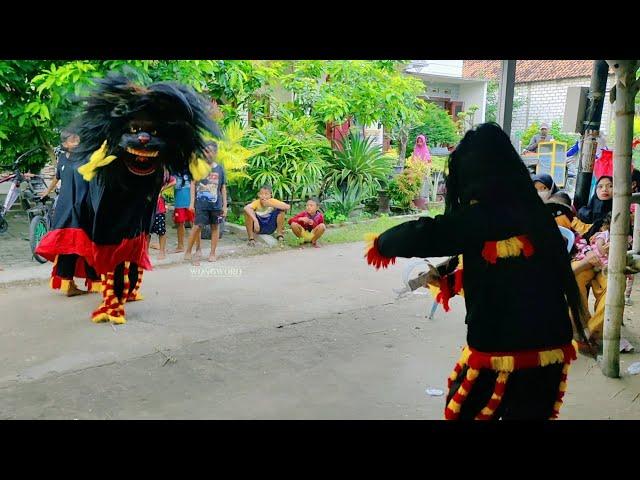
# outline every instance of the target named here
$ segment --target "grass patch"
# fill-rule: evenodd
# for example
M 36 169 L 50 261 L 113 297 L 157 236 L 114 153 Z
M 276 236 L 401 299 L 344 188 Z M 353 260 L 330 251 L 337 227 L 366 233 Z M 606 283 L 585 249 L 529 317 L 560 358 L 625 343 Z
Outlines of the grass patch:
M 357 242 L 362 241 L 365 234 L 370 232 L 379 234 L 390 228 L 402 223 L 410 220 L 410 218 L 381 217 L 373 221 L 353 224 L 335 228 L 328 228 L 326 232 L 320 239 L 320 243 L 329 244 L 335 244 Z M 292 247 L 300 246 L 300 240 L 288 229 L 285 235 L 285 242 Z

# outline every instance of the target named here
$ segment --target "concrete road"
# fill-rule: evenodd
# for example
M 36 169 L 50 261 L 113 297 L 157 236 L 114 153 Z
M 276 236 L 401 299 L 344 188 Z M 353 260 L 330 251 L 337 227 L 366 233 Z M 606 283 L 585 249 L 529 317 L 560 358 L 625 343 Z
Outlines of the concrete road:
M 43 285 L 0 287 L 0 419 L 442 419 L 444 397 L 426 395 L 425 388 L 445 389 L 446 380 L 465 341 L 464 306 L 460 299 L 453 300 L 451 313 L 438 312 L 434 320 L 425 319 L 432 297 L 413 295 L 397 301 L 391 288 L 399 287 L 404 259 L 387 271 L 375 271 L 362 260 L 362 243 L 224 259 L 214 264 L 203 262 L 199 270 L 185 264 L 161 267 L 146 274 L 142 290 L 146 300 L 126 305 L 128 324 L 116 327 L 92 324 L 88 316 L 99 302 L 97 295 L 67 298 Z M 568 391 L 561 419 L 640 419 L 640 375 L 607 380 L 593 361 L 580 357 L 570 372 Z M 640 321 L 630 308 L 627 329 L 637 331 Z M 640 360 L 640 354 L 623 355 L 623 372 L 628 364 Z

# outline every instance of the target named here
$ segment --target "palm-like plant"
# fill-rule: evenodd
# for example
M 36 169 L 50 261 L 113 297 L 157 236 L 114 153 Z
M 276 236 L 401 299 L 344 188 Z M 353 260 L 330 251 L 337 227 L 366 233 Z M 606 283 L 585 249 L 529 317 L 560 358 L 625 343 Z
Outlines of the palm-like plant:
M 318 133 L 313 119 L 306 117 L 296 117 L 290 114 L 283 114 L 277 121 L 265 124 L 252 132 L 249 144 L 250 148 L 259 148 L 261 152 L 250 159 L 247 171 L 250 178 L 250 186 L 255 190 L 265 184 L 271 185 L 275 198 L 304 198 L 318 193 L 325 163 L 325 157 L 329 155 L 330 147 L 327 139 Z
M 218 140 L 218 160 L 224 166 L 229 182 L 234 183 L 243 178 L 249 178 L 245 171 L 250 158 L 264 151 L 263 147 L 247 148 L 242 145 L 242 141 L 248 130 L 243 128 L 238 122 L 231 122 L 223 131 L 223 135 L 222 139 Z
M 333 190 L 345 198 L 356 198 L 360 200 L 367 196 L 375 194 L 390 173 L 393 167 L 388 157 L 384 156 L 379 146 L 374 144 L 374 139 L 352 134 L 345 138 L 342 151 L 335 151 L 329 159 L 323 184 L 326 190 Z

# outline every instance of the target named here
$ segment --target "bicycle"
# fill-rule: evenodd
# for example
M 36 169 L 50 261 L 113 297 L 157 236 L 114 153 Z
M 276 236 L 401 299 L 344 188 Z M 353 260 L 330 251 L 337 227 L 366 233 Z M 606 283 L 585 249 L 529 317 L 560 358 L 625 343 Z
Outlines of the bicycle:
M 53 221 L 53 216 L 57 200 L 57 194 L 54 200 L 49 197 L 38 198 L 39 205 L 28 210 L 28 214 L 30 219 L 29 236 L 30 245 L 33 258 L 38 262 L 42 264 L 48 261 L 34 252 L 41 240 L 51 228 Z
M 40 146 L 26 152 L 17 158 L 12 167 L 13 173 L 0 178 L 0 183 L 11 182 L 11 186 L 2 207 L 0 207 L 0 233 L 5 233 L 8 229 L 8 223 L 6 220 L 6 214 L 12 207 L 20 196 L 23 208 L 27 211 L 35 206 L 29 200 L 29 195 L 21 195 L 22 192 L 21 187 L 22 182 L 27 181 L 27 190 L 35 196 L 46 186 L 42 177 L 28 173 L 24 174 L 21 172 L 19 167 L 21 160 L 40 150 Z

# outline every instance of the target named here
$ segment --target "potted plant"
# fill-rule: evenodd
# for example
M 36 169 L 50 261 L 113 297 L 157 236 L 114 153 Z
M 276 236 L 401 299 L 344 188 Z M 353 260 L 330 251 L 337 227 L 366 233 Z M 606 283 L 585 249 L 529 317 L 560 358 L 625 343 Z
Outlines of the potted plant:
M 416 195 L 413 199 L 413 203 L 417 208 L 422 210 L 426 208 L 427 199 L 428 192 L 424 193 L 423 188 L 424 183 L 427 182 L 431 171 L 431 164 L 411 158 L 406 161 L 407 170 L 415 177 L 414 182 L 416 182 L 417 191 Z
M 378 213 L 383 214 L 390 214 L 390 198 L 388 189 L 385 185 L 385 187 L 378 190 Z
M 417 172 L 407 167 L 401 174 L 397 176 L 389 183 L 388 192 L 393 204 L 398 208 L 404 211 L 411 210 L 415 205 L 414 200 L 419 197 L 419 193 L 422 186 L 422 179 Z

